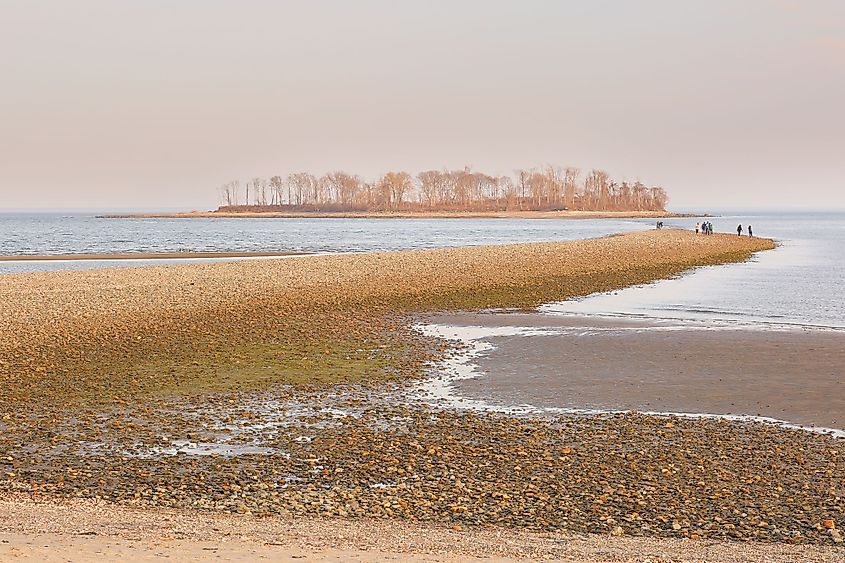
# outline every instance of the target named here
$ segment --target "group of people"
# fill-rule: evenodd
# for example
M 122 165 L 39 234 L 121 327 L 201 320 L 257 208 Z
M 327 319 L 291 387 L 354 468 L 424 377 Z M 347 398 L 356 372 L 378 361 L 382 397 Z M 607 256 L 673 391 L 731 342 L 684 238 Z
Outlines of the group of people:
M 695 228 L 695 233 L 698 234 L 700 233 L 705 234 L 713 234 L 713 227 L 712 222 L 707 222 L 696 223 Z M 752 227 L 749 223 L 747 226 L 747 232 L 749 237 L 753 237 L 753 232 Z M 743 227 L 741 224 L 737 226 L 737 235 L 742 237 L 743 231 Z
M 743 231 L 743 227 L 740 223 L 737 228 L 737 234 L 738 236 L 742 236 Z M 752 225 L 751 227 L 750 223 L 747 227 L 748 237 L 753 237 Z
M 695 224 L 695 230 L 696 234 L 702 233 L 703 234 L 713 234 L 713 227 L 712 223 L 708 222 L 703 222 Z

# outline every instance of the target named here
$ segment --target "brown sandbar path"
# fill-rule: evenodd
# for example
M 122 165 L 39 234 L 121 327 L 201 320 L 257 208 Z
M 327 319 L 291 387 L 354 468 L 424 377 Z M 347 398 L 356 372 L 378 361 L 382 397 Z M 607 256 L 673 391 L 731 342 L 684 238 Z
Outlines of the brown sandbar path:
M 655 230 L 590 240 L 438 249 L 432 250 L 304 257 L 296 260 L 245 260 L 232 262 L 22 274 L 0 277 L 0 396 L 33 399 L 42 391 L 53 394 L 55 385 L 65 393 L 68 380 L 84 381 L 96 395 L 126 387 L 126 373 L 156 357 L 166 360 L 182 350 L 183 354 L 172 368 L 183 372 L 186 365 L 215 368 L 228 357 L 234 343 L 248 347 L 278 342 L 270 338 L 311 339 L 326 335 L 326 313 L 355 322 L 389 314 L 431 310 L 475 309 L 498 306 L 526 306 L 642 283 L 678 274 L 694 266 L 747 259 L 754 252 L 774 247 L 772 240 L 724 235 L 698 237 L 686 230 Z M 125 391 L 160 388 L 162 378 L 146 381 L 139 373 Z M 212 382 L 203 375 L 193 378 L 200 384 Z M 255 357 L 254 350 L 243 354 L 247 361 Z M 336 317 L 331 326 L 344 325 Z

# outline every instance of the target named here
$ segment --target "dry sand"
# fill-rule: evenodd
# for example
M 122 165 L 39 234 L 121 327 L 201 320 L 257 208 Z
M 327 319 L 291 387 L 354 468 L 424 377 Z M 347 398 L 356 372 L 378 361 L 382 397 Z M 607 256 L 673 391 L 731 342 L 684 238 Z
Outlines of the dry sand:
M 0 560 L 60 562 L 73 561 L 156 561 L 160 560 L 287 561 L 383 561 L 387 560 L 443 562 L 556 560 L 587 562 L 700 561 L 734 563 L 754 561 L 779 562 L 841 562 L 844 551 L 835 547 L 657 539 L 553 533 L 535 533 L 499 528 L 462 528 L 387 520 L 353 520 L 238 516 L 180 510 L 130 508 L 86 499 L 47 504 L 15 496 L 0 501 Z

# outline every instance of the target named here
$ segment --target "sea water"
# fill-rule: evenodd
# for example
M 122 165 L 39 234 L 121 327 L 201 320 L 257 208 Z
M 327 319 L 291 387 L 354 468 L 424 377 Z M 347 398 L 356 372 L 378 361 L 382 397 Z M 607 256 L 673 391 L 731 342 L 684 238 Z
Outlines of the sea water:
M 610 234 L 654 228 L 654 219 L 561 220 L 557 219 L 297 219 L 202 218 L 186 219 L 103 219 L 90 214 L 0 214 L 0 255 L 52 255 L 196 251 L 265 252 L 308 252 L 329 253 L 404 250 L 457 246 L 596 238 Z M 676 319 L 690 322 L 742 324 L 752 326 L 790 326 L 807 329 L 845 329 L 845 212 L 835 213 L 762 213 L 724 214 L 710 219 L 716 231 L 734 233 L 738 224 L 753 226 L 755 235 L 777 239 L 777 249 L 759 253 L 748 262 L 700 268 L 674 279 L 542 307 L 545 313 Z M 95 260 L 83 261 L 0 262 L 0 273 L 79 268 L 141 265 L 174 262 L 144 260 L 122 261 Z M 699 218 L 665 219 L 666 227 L 692 228 Z
M 656 221 L 645 219 L 615 220 L 498 219 L 435 219 L 297 218 L 289 219 L 267 218 L 209 218 L 173 219 L 162 218 L 110 219 L 82 214 L 0 214 L 0 255 L 44 255 L 187 252 L 292 252 L 329 253 L 408 250 L 473 245 L 581 239 L 652 228 Z M 0 273 L 44 270 L 143 265 L 156 262 L 95 260 L 91 261 L 0 262 Z
M 747 225 L 752 224 L 754 235 L 773 238 L 779 243 L 775 250 L 758 253 L 748 262 L 699 268 L 677 278 L 566 302 L 548 304 L 540 309 L 546 313 L 673 320 L 717 326 L 742 326 L 752 328 L 793 328 L 807 330 L 845 330 L 845 213 L 760 213 L 736 215 L 723 215 L 710 219 L 717 231 L 735 233 L 739 224 L 747 237 Z M 689 228 L 695 219 L 667 219 L 665 225 Z

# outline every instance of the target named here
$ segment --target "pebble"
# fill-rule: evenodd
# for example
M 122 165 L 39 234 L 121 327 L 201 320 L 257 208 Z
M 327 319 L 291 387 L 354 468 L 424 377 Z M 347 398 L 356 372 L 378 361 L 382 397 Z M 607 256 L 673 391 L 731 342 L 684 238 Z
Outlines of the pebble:
M 425 341 L 408 328 L 415 315 L 423 311 L 530 305 L 654 280 L 699 265 L 744 259 L 772 241 L 726 236 L 703 237 L 669 230 L 584 241 L 149 268 L 0 276 L 0 466 L 0 489 L 58 498 L 87 498 L 138 506 L 197 509 L 240 514 L 392 519 L 439 523 L 459 529 L 494 525 L 526 530 L 832 544 L 842 540 L 837 529 L 819 523 L 843 519 L 845 468 L 841 439 L 753 423 L 654 417 L 635 414 L 539 419 L 451 411 L 409 402 L 401 393 L 403 383 L 420 376 L 426 363 L 448 351 L 444 343 Z

